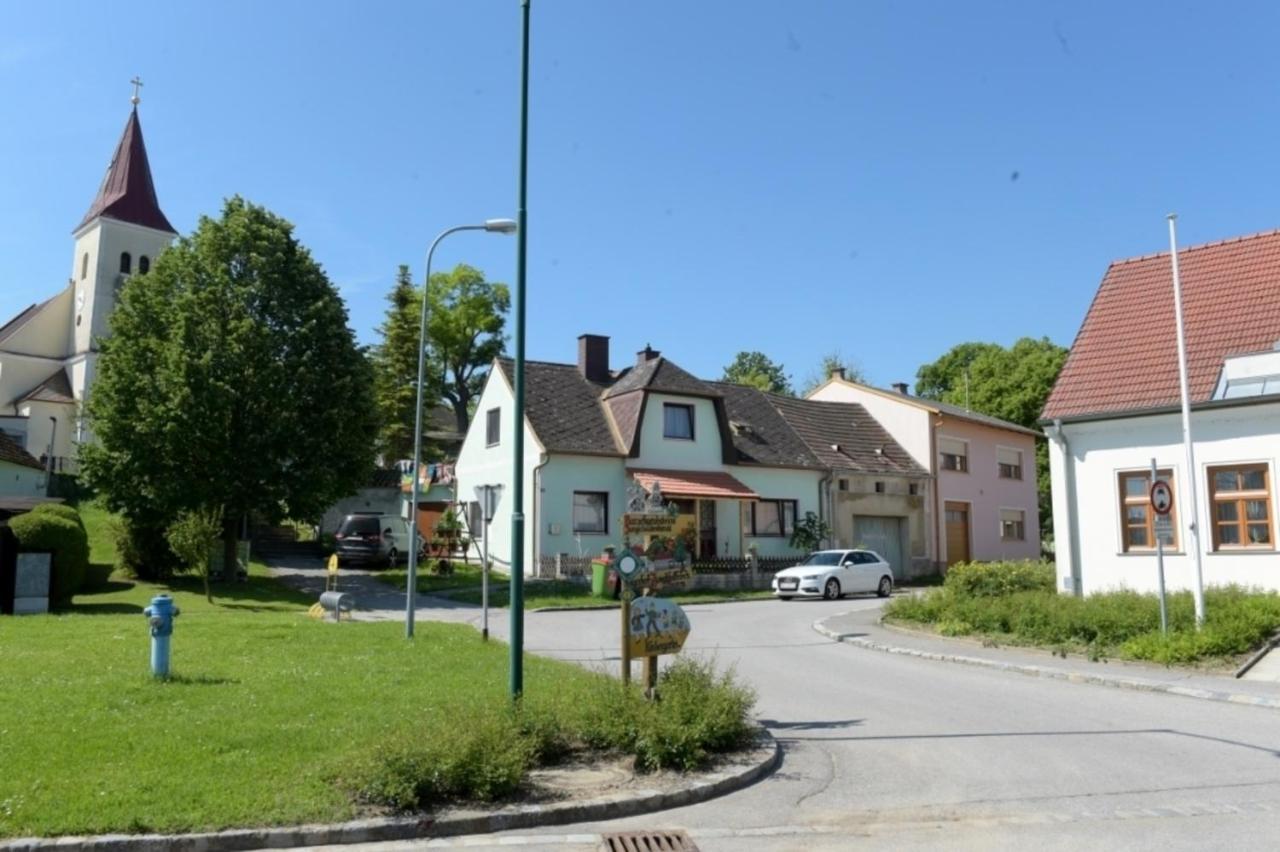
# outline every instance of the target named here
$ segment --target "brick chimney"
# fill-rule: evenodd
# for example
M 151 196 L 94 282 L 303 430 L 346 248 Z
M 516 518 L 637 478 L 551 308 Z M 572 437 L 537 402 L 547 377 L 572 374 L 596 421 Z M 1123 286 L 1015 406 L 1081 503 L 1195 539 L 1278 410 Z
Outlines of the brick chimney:
M 905 395 L 909 395 L 908 384 L 903 382 L 902 382 L 892 384 L 893 389 L 900 394 Z
M 645 348 L 637 353 L 636 365 L 639 366 L 660 356 L 660 351 L 652 349 L 647 343 Z
M 611 378 L 609 366 L 609 336 L 587 334 L 583 334 L 578 337 L 578 368 L 580 372 L 587 380 L 595 382 L 607 382 Z

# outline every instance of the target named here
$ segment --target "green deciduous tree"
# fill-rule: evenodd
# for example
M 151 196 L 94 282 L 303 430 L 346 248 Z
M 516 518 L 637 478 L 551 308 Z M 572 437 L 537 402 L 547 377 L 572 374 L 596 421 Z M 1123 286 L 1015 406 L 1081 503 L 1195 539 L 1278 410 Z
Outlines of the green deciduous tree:
M 483 272 L 465 264 L 460 264 L 451 271 L 433 274 L 428 285 L 428 346 L 439 380 L 440 393 L 454 410 L 457 428 L 460 433 L 465 433 L 470 421 L 472 401 L 482 390 L 487 368 L 504 350 L 506 314 L 510 305 L 510 294 L 506 285 L 487 281 Z
M 781 364 L 777 364 L 761 352 L 755 351 L 742 351 L 737 354 L 733 362 L 724 368 L 722 381 L 745 385 L 767 392 L 789 395 L 793 395 L 790 380 Z
M 412 457 L 414 439 L 413 432 L 417 371 L 417 350 L 420 328 L 421 290 L 413 285 L 408 265 L 401 265 L 392 289 L 387 295 L 388 307 L 383 324 L 379 327 L 380 341 L 372 350 L 372 360 L 375 372 L 374 393 L 380 422 L 376 449 L 385 463 Z M 440 398 L 439 371 L 428 366 L 425 375 L 424 400 L 428 409 Z M 428 448 L 423 454 L 429 458 L 432 454 Z
M 1037 421 L 1069 351 L 1047 339 L 1021 338 L 1008 349 L 997 344 L 971 342 L 957 345 L 931 364 L 923 365 L 917 373 L 917 393 L 922 396 L 961 406 L 1029 428 L 1038 429 Z M 1037 480 L 1042 531 L 1051 533 L 1052 517 L 1047 445 L 1043 440 L 1037 443 Z
M 210 558 L 212 549 L 222 534 L 223 524 L 222 508 L 196 509 L 181 512 L 166 532 L 166 540 L 182 566 L 201 577 L 206 600 L 212 604 L 212 597 L 209 580 Z
M 807 375 L 801 393 L 803 397 L 827 381 L 836 370 L 843 369 L 845 378 L 851 381 L 862 383 L 866 383 L 867 379 L 860 366 L 855 359 L 846 356 L 838 351 L 832 351 L 823 355 L 818 368 Z
M 82 448 L 83 474 L 128 521 L 162 532 L 186 510 L 222 510 L 225 565 L 236 565 L 236 533 L 242 518 L 254 513 L 273 523 L 286 517 L 315 518 L 335 500 L 356 490 L 366 479 L 372 465 L 376 417 L 372 397 L 373 371 L 347 323 L 347 312 L 338 292 L 284 220 L 237 197 L 226 202 L 220 219 L 202 217 L 196 230 L 160 255 L 147 274 L 132 277 L 121 291 L 112 319 L 112 335 L 100 342 L 99 373 L 87 409 L 94 440 Z

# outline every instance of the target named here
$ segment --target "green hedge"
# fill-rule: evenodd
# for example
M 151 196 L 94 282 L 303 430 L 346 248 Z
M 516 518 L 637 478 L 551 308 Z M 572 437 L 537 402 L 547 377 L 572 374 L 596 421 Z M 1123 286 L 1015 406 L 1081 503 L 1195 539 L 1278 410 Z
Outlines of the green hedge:
M 45 511 L 34 511 L 14 518 L 8 523 L 18 540 L 20 551 L 53 551 L 53 569 L 51 599 L 54 604 L 67 604 L 82 587 L 87 569 L 89 552 L 87 535 L 82 525 L 63 516 Z
M 1016 644 L 1033 645 L 1058 650 L 1079 650 L 1094 658 L 1113 656 L 1171 664 L 1230 658 L 1255 650 L 1280 628 L 1280 594 L 1234 587 L 1211 587 L 1205 592 L 1207 620 L 1203 629 L 1196 631 L 1192 595 L 1186 591 L 1168 595 L 1169 636 L 1161 635 L 1157 596 L 1122 590 L 1079 597 L 1054 593 L 1051 566 L 1032 563 L 995 563 L 956 566 L 949 572 L 944 586 L 922 595 L 895 599 L 885 608 L 886 615 L 893 619 L 931 625 L 944 635 L 981 635 Z
M 46 503 L 39 505 L 32 509 L 32 513 L 58 517 L 74 522 L 84 530 L 84 523 L 78 510 L 71 506 L 65 504 L 55 503 Z

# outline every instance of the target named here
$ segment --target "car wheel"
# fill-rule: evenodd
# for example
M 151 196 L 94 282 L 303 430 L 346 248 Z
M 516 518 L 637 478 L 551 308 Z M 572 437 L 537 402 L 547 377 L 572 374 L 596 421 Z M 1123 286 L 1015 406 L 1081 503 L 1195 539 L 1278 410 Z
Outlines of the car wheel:
M 388 566 L 393 569 L 397 566 L 399 559 L 398 551 L 395 547 L 391 547 L 388 553 L 387 559 L 388 561 Z
M 823 597 L 828 600 L 838 600 L 841 596 L 841 590 L 839 582 L 834 578 L 829 578 L 825 584 Z
M 890 596 L 892 589 L 892 582 L 891 578 L 887 576 L 883 576 L 880 581 L 877 590 L 877 595 L 882 598 Z

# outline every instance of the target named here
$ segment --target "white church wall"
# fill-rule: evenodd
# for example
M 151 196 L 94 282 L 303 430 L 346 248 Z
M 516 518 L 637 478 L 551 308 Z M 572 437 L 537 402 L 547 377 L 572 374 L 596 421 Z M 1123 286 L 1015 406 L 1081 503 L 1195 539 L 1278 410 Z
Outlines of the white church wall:
M 72 319 L 73 288 L 69 284 L 4 342 L 6 350 L 32 356 L 61 359 L 70 354 L 68 332 Z M 51 365 L 45 373 L 51 373 L 55 370 Z
M 29 453 L 38 459 L 47 453 L 52 437 L 55 456 L 69 459 L 74 455 L 75 407 L 65 404 L 35 401 L 27 401 L 19 406 L 21 415 L 28 417 L 27 441 L 26 448 Z M 52 418 L 56 418 L 56 430 L 53 422 Z
M 75 281 L 78 289 L 85 299 L 74 321 L 74 353 L 82 353 L 91 349 L 93 339 L 109 335 L 109 316 L 115 305 L 117 290 L 122 281 L 121 257 L 125 252 L 130 255 L 130 274 L 138 273 L 142 256 L 153 262 L 173 239 L 171 234 L 107 218 L 98 218 L 77 235 L 73 274 L 78 276 L 83 271 L 85 254 L 89 255 L 87 279 Z

